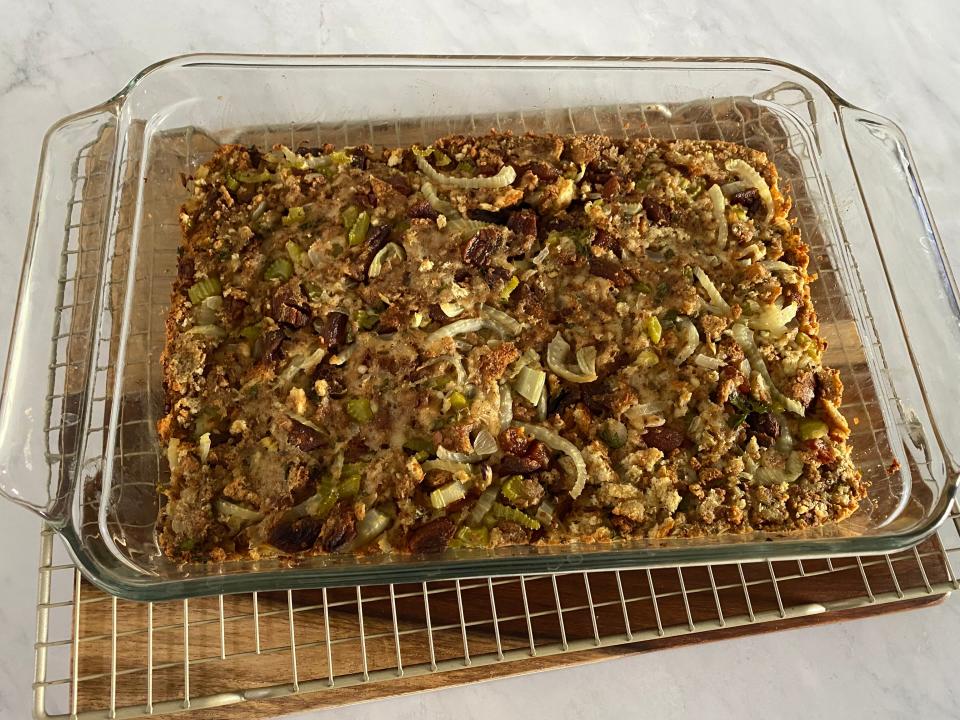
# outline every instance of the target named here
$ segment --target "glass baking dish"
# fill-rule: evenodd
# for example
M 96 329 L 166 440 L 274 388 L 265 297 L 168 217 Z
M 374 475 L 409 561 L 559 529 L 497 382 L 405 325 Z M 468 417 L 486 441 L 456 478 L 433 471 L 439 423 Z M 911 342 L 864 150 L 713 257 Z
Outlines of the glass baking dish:
M 411 581 L 472 576 L 889 552 L 909 546 L 933 532 L 949 510 L 958 481 L 960 317 L 956 286 L 901 132 L 890 121 L 848 105 L 815 76 L 783 63 L 761 59 L 637 58 L 548 58 L 191 55 L 150 66 L 107 103 L 60 121 L 46 134 L 0 411 L 0 491 L 36 512 L 57 529 L 88 579 L 113 594 L 144 600 L 260 590 Z M 154 424 L 163 407 L 159 359 L 179 236 L 178 207 L 186 197 L 182 182 L 221 143 L 397 144 L 428 142 L 448 132 L 484 132 L 489 129 L 734 140 L 766 152 L 776 162 L 819 277 L 812 290 L 829 349 L 824 361 L 839 370 L 846 386 L 844 412 L 852 420 L 855 461 L 872 484 L 869 499 L 844 523 L 797 534 L 630 541 L 614 545 L 453 550 L 432 558 L 327 556 L 297 561 L 234 562 L 217 565 L 175 565 L 162 556 L 155 539 L 158 492 L 168 470 Z

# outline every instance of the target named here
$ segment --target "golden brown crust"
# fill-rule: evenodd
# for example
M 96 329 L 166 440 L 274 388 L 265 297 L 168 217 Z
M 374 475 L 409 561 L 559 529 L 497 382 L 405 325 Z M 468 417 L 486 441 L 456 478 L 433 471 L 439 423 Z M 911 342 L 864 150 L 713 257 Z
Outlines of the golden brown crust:
M 430 148 L 270 150 L 223 145 L 192 179 L 193 195 L 180 212 L 183 239 L 161 363 L 168 408 L 157 429 L 174 467 L 160 524 L 160 544 L 174 558 L 215 560 L 276 554 L 306 554 L 522 543 L 606 542 L 620 538 L 795 530 L 845 518 L 867 491 L 851 460 L 838 373 L 822 366 L 823 343 L 810 297 L 809 253 L 789 215 L 790 199 L 779 190 L 776 169 L 761 152 L 724 142 L 616 140 L 603 136 L 492 135 L 440 137 Z M 503 447 L 506 411 L 553 437 L 547 444 L 528 437 L 523 448 Z

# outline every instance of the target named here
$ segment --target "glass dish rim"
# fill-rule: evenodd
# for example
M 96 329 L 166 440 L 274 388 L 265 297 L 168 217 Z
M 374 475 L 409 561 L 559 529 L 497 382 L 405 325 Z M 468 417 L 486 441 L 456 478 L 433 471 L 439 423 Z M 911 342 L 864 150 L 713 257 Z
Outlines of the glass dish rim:
M 438 579 L 493 574 L 530 573 L 664 565 L 687 565 L 705 561 L 721 563 L 757 558 L 773 559 L 814 557 L 832 553 L 878 554 L 906 548 L 932 534 L 947 515 L 957 484 L 957 476 L 948 481 L 937 502 L 938 510 L 930 514 L 921 526 L 888 535 L 793 539 L 787 536 L 772 544 L 753 541 L 723 545 L 694 544 L 681 548 L 664 548 L 592 550 L 584 554 L 576 545 L 565 553 L 465 560 L 454 559 L 415 561 L 379 566 L 375 582 L 405 582 L 425 578 Z M 66 117 L 53 125 L 44 140 L 44 149 L 52 133 L 73 119 L 113 105 L 120 123 L 124 100 L 151 74 L 166 68 L 199 65 L 221 65 L 227 67 L 349 67 L 352 60 L 363 66 L 416 66 L 476 68 L 514 65 L 519 68 L 614 66 L 619 62 L 641 67 L 658 64 L 711 66 L 730 71 L 769 66 L 794 73 L 817 87 L 838 112 L 844 108 L 870 114 L 847 102 L 818 76 L 791 63 L 765 57 L 702 56 L 522 56 L 402 54 L 283 54 L 189 53 L 168 58 L 147 66 L 109 100 L 89 110 Z M 112 581 L 98 572 L 102 570 L 85 551 L 74 527 L 66 523 L 57 529 L 64 538 L 73 557 L 93 582 L 111 593 L 135 599 L 152 600 L 224 592 L 315 586 L 322 584 L 359 584 L 353 573 L 369 574 L 372 567 L 294 568 L 249 573 L 162 580 L 145 574 L 136 581 Z M 956 298 L 956 284 L 934 224 L 932 235 L 949 274 L 945 280 Z M 897 123 L 882 117 L 885 124 L 896 132 L 908 154 L 910 150 Z M 329 583 L 331 573 L 338 575 L 335 583 Z M 924 190 L 916 181 L 922 199 Z

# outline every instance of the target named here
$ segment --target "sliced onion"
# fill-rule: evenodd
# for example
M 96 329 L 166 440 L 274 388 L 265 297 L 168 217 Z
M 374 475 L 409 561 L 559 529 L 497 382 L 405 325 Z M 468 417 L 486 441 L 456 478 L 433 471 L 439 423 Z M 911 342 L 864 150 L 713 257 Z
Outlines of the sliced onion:
M 405 260 L 405 253 L 402 247 L 394 242 L 389 242 L 375 254 L 371 262 L 368 272 L 368 278 L 377 278 L 381 273 L 384 265 L 394 259 Z
M 724 361 L 717 358 L 710 357 L 699 352 L 694 358 L 694 364 L 705 369 L 715 370 L 719 370 L 725 365 Z
M 780 272 L 789 283 L 797 283 L 799 280 L 796 270 L 794 267 L 782 261 L 766 260 L 762 260 L 759 264 L 771 272 Z
M 534 265 L 538 266 L 542 265 L 550 253 L 550 249 L 549 245 L 545 245 L 532 259 Z
M 669 409 L 670 403 L 666 401 L 652 401 L 654 402 L 639 403 L 633 406 L 626 411 L 627 415 L 642 416 L 657 415 L 664 412 Z
M 462 387 L 466 384 L 467 374 L 462 361 L 459 355 L 450 354 L 435 357 L 425 362 L 420 368 L 423 369 L 442 362 L 448 362 L 452 364 L 457 374 L 457 385 Z M 416 385 L 434 379 L 430 377 L 425 377 L 415 383 Z
M 448 461 L 459 464 L 464 463 L 472 463 L 480 458 L 473 453 L 464 453 L 451 451 L 442 446 L 438 446 L 436 452 L 437 458 L 441 461 Z
M 171 438 L 167 447 L 167 458 L 171 473 L 176 472 L 179 466 L 179 453 L 180 441 L 176 438 Z
M 386 530 L 392 521 L 392 516 L 375 508 L 367 509 L 363 519 L 358 526 L 357 531 L 357 535 L 354 540 L 342 548 L 340 552 L 348 552 L 363 547 Z
M 689 319 L 683 318 L 678 321 L 678 329 L 684 344 L 680 349 L 675 359 L 675 364 L 679 366 L 689 358 L 700 344 L 700 339 L 699 334 L 694 324 Z
M 429 460 L 421 464 L 422 468 L 426 471 L 430 471 L 434 470 L 448 472 L 455 476 L 463 472 L 468 478 L 472 473 L 473 469 L 468 463 L 451 460 L 438 459 L 436 460 Z
M 471 235 L 475 234 L 480 230 L 491 225 L 490 223 L 456 216 L 448 221 L 445 227 L 447 231 L 453 234 L 458 234 Z
M 513 419 L 512 394 L 508 385 L 504 384 L 500 386 L 499 414 L 500 430 L 504 429 L 509 426 Z
M 326 348 L 319 347 L 309 355 L 296 357 L 281 373 L 281 379 L 286 382 L 290 381 L 301 371 L 310 371 L 322 361 L 326 354 Z M 346 349 L 350 350 L 352 346 Z M 341 353 L 342 356 L 346 350 Z
M 478 525 L 486 514 L 490 511 L 499 494 L 499 488 L 495 486 L 491 486 L 482 493 L 467 517 L 467 525 L 472 526 Z
M 263 214 L 267 208 L 267 204 L 266 200 L 262 200 L 251 213 L 250 219 L 254 221 L 260 218 Z
M 699 266 L 694 266 L 694 274 L 708 295 L 715 311 L 726 315 L 730 313 L 731 308 L 709 277 Z
M 749 183 L 753 187 L 757 189 L 767 211 L 766 216 L 767 223 L 772 219 L 774 212 L 773 200 L 769 187 L 758 171 L 745 161 L 740 159 L 731 159 L 726 162 L 725 166 L 726 170 L 733 173 L 742 180 Z
M 754 187 L 752 183 L 741 180 L 739 180 L 724 184 L 721 189 L 725 196 L 730 196 L 734 194 Z
M 216 501 L 215 506 L 217 511 L 218 519 L 229 527 L 233 533 L 237 533 L 246 527 L 263 520 L 264 514 L 221 498 Z
M 775 444 L 776 450 L 782 454 L 785 454 L 792 451 L 794 447 L 794 443 L 793 438 L 789 430 L 785 416 L 778 412 L 775 416 L 779 424 L 780 432 Z
M 431 506 L 435 509 L 442 509 L 462 499 L 466 496 L 466 487 L 458 480 L 453 481 L 433 490 L 428 497 Z
M 442 312 L 449 318 L 453 318 L 458 316 L 464 312 L 464 308 L 456 303 L 440 302 L 439 306 Z
M 431 206 L 433 210 L 448 217 L 460 217 L 451 204 L 439 198 L 431 183 L 425 181 L 421 186 L 420 190 Z
M 574 372 L 566 366 L 565 362 L 571 347 L 558 331 L 547 347 L 547 365 L 557 375 L 571 382 L 580 383 L 594 382 L 597 378 L 595 367 L 583 366 L 578 367 L 578 371 Z M 589 359 L 588 355 L 583 356 L 585 361 Z M 595 364 L 595 350 L 593 357 Z M 578 361 L 581 356 L 578 352 Z
M 197 309 L 196 317 L 198 325 L 215 325 L 217 313 L 223 306 L 223 297 L 220 295 L 215 295 L 206 298 L 202 301 Z
M 481 457 L 487 457 L 496 453 L 499 449 L 498 443 L 492 434 L 486 428 L 482 428 L 477 433 L 473 441 L 474 455 Z
M 751 329 L 758 331 L 767 331 L 776 338 L 786 333 L 787 329 L 786 325 L 795 318 L 797 311 L 797 303 L 791 303 L 784 308 L 774 304 L 763 306 L 759 313 L 749 318 L 748 324 Z
M 480 318 L 469 318 L 467 319 L 459 320 L 444 326 L 436 330 L 426 338 L 425 344 L 429 346 L 444 338 L 475 332 L 490 326 L 488 322 Z
M 570 442 L 555 432 L 540 426 L 523 423 L 515 423 L 518 427 L 522 428 L 527 434 L 544 443 L 549 447 L 563 453 L 569 457 L 574 464 L 576 476 L 574 485 L 569 492 L 570 497 L 577 498 L 581 493 L 586 484 L 587 472 L 585 462 L 578 448 Z
M 731 326 L 731 334 L 749 360 L 752 367 L 766 384 L 772 397 L 779 402 L 789 411 L 802 417 L 804 413 L 803 406 L 795 399 L 785 396 L 774 384 L 761 354 L 755 342 L 753 331 L 745 325 L 739 322 Z
M 543 421 L 546 419 L 548 408 L 548 391 L 547 387 L 544 387 L 539 400 L 536 404 L 538 420 Z
M 620 209 L 622 214 L 628 216 L 636 215 L 643 211 L 642 203 L 636 202 L 638 203 L 620 203 Z
M 506 313 L 491 307 L 485 305 L 481 307 L 481 318 L 490 322 L 499 328 L 503 334 L 513 336 L 519 334 L 522 329 L 522 324 Z
M 541 502 L 536 511 L 535 515 L 535 519 L 539 521 L 542 525 L 549 525 L 552 521 L 555 511 L 555 503 L 548 497 Z
M 533 405 L 537 406 L 543 394 L 546 378 L 546 374 L 543 370 L 532 369 L 526 366 L 522 366 L 514 382 L 514 388 L 519 395 L 524 398 Z
M 725 208 L 726 202 L 721 188 L 714 183 L 707 191 L 707 195 L 711 201 L 713 209 L 713 216 L 718 228 L 717 233 L 717 239 L 718 245 L 722 248 L 726 247 L 728 231 L 725 212 Z
M 423 156 L 415 154 L 418 168 L 430 181 L 442 186 L 454 186 L 466 189 L 479 188 L 498 188 L 505 187 L 513 183 L 516 178 L 516 171 L 512 166 L 506 165 L 493 177 L 462 178 L 444 175 L 435 170 Z
M 203 325 L 197 325 L 191 328 L 184 333 L 186 335 L 198 335 L 206 338 L 215 339 L 221 339 L 226 336 L 226 332 L 222 327 L 211 324 L 205 324 Z
M 753 478 L 756 483 L 763 485 L 769 485 L 795 482 L 801 475 L 804 467 L 802 458 L 798 452 L 791 452 L 786 461 L 784 469 L 760 465 L 754 472 Z
M 206 463 L 211 446 L 210 432 L 202 434 L 198 440 L 198 448 L 199 450 L 201 463 Z
M 595 346 L 586 346 L 588 347 L 578 349 L 576 353 L 576 358 L 579 370 L 583 375 L 587 376 L 591 374 L 596 375 L 596 369 L 595 371 L 597 352 Z

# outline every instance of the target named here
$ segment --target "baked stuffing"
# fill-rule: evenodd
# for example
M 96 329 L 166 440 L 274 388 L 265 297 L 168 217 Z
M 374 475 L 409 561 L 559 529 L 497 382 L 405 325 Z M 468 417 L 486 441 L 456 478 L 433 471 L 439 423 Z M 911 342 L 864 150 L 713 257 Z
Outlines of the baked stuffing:
M 447 548 L 613 541 L 618 539 L 795 530 L 839 520 L 853 513 L 868 489 L 851 459 L 839 374 L 821 363 L 825 346 L 810 298 L 808 251 L 792 220 L 773 165 L 764 154 L 732 143 L 493 133 L 479 137 L 447 136 L 426 147 L 272 148 L 225 145 L 191 178 L 192 194 L 179 215 L 183 233 L 162 361 L 167 410 L 158 427 L 171 469 L 159 525 L 161 547 L 175 560 L 212 560 L 348 552 L 439 552 Z

